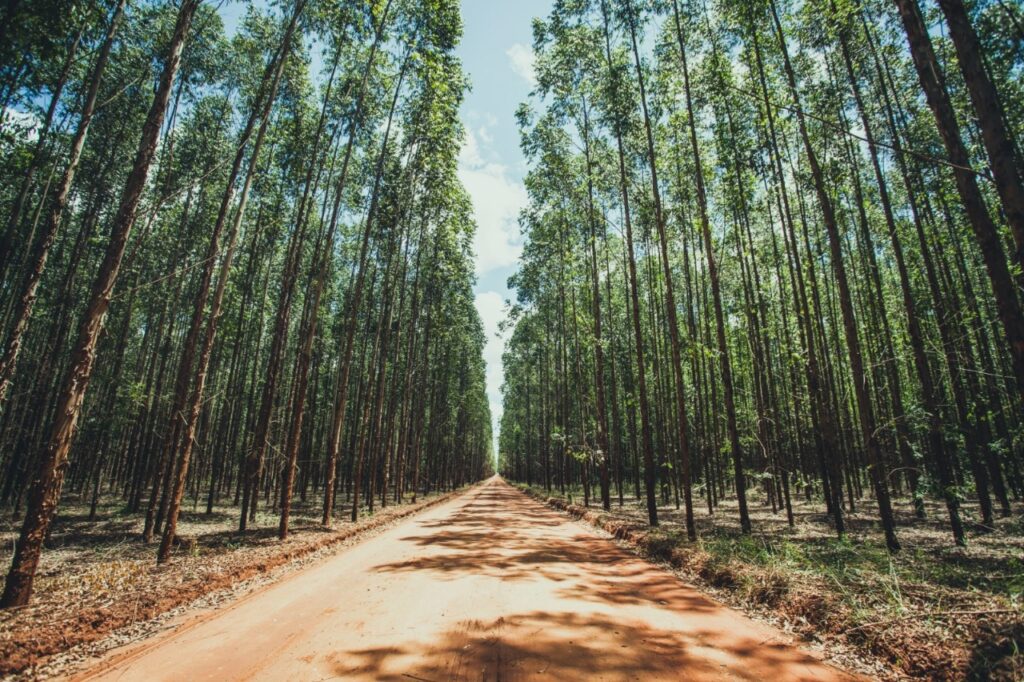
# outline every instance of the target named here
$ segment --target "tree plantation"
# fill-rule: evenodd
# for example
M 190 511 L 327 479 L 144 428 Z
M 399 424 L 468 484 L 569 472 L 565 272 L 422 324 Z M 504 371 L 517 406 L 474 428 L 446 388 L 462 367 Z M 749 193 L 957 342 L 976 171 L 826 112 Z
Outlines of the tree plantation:
M 892 500 L 908 498 L 920 518 L 929 499 L 942 500 L 951 544 L 965 545 L 970 531 L 988 529 L 1022 497 L 1024 329 L 1020 298 L 1023 241 L 1018 220 L 1024 196 L 1015 136 L 1021 129 L 1021 7 L 1010 2 L 977 2 L 972 15 L 962 2 L 781 2 L 595 0 L 557 3 L 549 17 L 534 24 L 539 79 L 535 97 L 518 111 L 524 149 L 534 164 L 526 181 L 531 201 L 521 220 L 529 239 L 515 281 L 518 295 L 506 357 L 505 410 L 501 429 L 503 470 L 517 480 L 560 490 L 577 486 L 609 510 L 613 498 L 644 497 L 649 524 L 658 525 L 658 500 L 684 506 L 686 533 L 692 541 L 699 507 L 714 515 L 723 499 L 734 498 L 741 532 L 752 532 L 747 496 L 757 490 L 793 526 L 795 499 L 822 501 L 837 535 L 846 533 L 845 515 L 863 504 L 873 509 L 891 553 L 901 548 Z
M 229 40 L 215 8 L 196 0 L 169 2 L 9 2 L 3 20 L 3 232 L 4 352 L 0 373 L 3 504 L 24 519 L 3 595 L 4 607 L 28 603 L 39 556 L 64 490 L 92 499 L 116 493 L 130 512 L 145 514 L 144 540 L 158 542 L 157 561 L 168 561 L 182 505 L 233 500 L 240 531 L 263 505 L 279 513 L 279 538 L 287 537 L 293 498 L 321 498 L 323 525 L 330 525 L 343 498 L 350 516 L 424 491 L 478 481 L 489 467 L 490 418 L 483 392 L 483 331 L 472 302 L 471 209 L 454 173 L 461 132 L 455 115 L 466 85 L 452 51 L 461 30 L 457 6 L 450 2 L 333 3 L 298 0 L 246 11 L 242 28 Z
M 8 0 L 0 5 L 0 351 L 0 674 L 15 679 L 680 680 L 1024 679 L 1024 4 L 1019 0 Z
M 620 536 L 631 524 L 668 525 L 651 536 L 662 560 L 693 567 L 693 544 L 712 558 L 688 574 L 714 586 L 771 580 L 782 570 L 820 575 L 817 587 L 865 614 L 877 608 L 885 577 L 916 581 L 918 617 L 957 611 L 924 640 L 940 649 L 972 637 L 951 622 L 999 608 L 995 603 L 963 606 L 937 584 L 1018 598 L 1024 402 L 1022 178 L 1024 8 L 1016 2 L 937 0 L 565 0 L 533 24 L 537 85 L 518 113 L 530 200 L 520 219 L 526 239 L 507 331 L 500 471 L 546 497 L 612 511 L 597 523 Z M 849 622 L 863 639 L 893 636 L 893 618 L 904 622 L 916 608 L 897 596 L 880 612 Z M 934 648 L 926 676 L 954 675 Z M 730 569 L 722 578 L 718 565 L 762 564 L 751 576 Z M 905 662 L 907 646 L 870 643 Z

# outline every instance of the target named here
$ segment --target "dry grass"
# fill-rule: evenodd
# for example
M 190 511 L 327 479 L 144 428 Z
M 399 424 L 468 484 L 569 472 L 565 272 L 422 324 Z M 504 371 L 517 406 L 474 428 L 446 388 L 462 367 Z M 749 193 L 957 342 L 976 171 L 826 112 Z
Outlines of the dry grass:
M 610 513 L 573 504 L 583 500 L 579 490 L 562 498 L 531 488 L 528 493 L 603 528 L 649 557 L 668 563 L 686 578 L 733 604 L 769 616 L 780 625 L 808 637 L 855 650 L 885 664 L 890 678 L 1024 680 L 1024 659 L 1017 651 L 1024 642 L 1024 615 L 1020 601 L 1024 586 L 1024 509 L 1016 508 L 1014 517 L 999 520 L 991 531 L 971 522 L 968 548 L 955 548 L 941 505 L 929 503 L 925 520 L 915 518 L 908 500 L 895 502 L 903 551 L 890 557 L 871 505 L 863 504 L 847 518 L 850 531 L 844 540 L 837 539 L 822 505 L 794 500 L 795 525 L 790 529 L 783 511 L 775 513 L 756 495 L 749 500 L 754 533 L 746 537 L 740 534 L 735 501 L 725 501 L 711 517 L 705 507 L 696 509 L 698 541 L 686 541 L 682 511 L 669 504 L 659 508 L 660 527 L 652 531 L 646 526 L 646 509 L 639 501 L 627 499 L 621 508 L 615 499 Z M 966 520 L 976 519 L 976 509 L 965 504 Z

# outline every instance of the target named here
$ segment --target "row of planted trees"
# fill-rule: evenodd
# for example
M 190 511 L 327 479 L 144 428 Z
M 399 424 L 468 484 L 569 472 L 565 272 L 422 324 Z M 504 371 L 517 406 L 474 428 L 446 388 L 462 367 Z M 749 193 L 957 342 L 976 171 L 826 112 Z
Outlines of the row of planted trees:
M 169 559 L 182 506 L 236 505 L 239 530 L 246 530 L 262 506 L 279 514 L 279 537 L 287 537 L 293 497 L 321 499 L 322 523 L 329 525 L 344 503 L 349 514 L 483 478 L 490 464 L 490 417 L 484 389 L 483 330 L 472 299 L 472 210 L 455 172 L 461 133 L 456 115 L 467 83 L 452 52 L 462 32 L 458 4 L 450 0 L 389 0 L 361 3 L 289 0 L 243 10 L 235 35 L 227 35 L 219 6 L 199 0 L 51 0 L 5 4 L 0 45 L 0 163 L 5 181 L 0 192 L 3 356 L 0 370 L 0 504 L 24 518 L 1 605 L 27 604 L 40 554 L 64 488 L 91 502 L 92 516 L 102 495 L 119 495 L 128 511 L 145 515 L 144 540 L 161 538 L 158 562 Z
M 969 519 L 984 529 L 1024 494 L 1024 315 L 1024 194 L 1017 138 L 1024 129 L 1024 13 L 1018 3 L 900 0 L 565 0 L 534 27 L 538 82 L 531 102 L 519 111 L 530 201 L 521 221 L 528 241 L 516 276 L 500 440 L 502 472 L 520 481 L 563 489 L 582 486 L 586 502 L 644 495 L 649 522 L 657 525 L 659 501 L 684 507 L 688 536 L 695 539 L 694 506 L 704 504 L 710 514 L 726 498 L 735 498 L 742 532 L 752 531 L 747 493 L 754 489 L 792 525 L 794 500 L 823 501 L 838 534 L 845 533 L 844 515 L 864 504 L 878 514 L 890 552 L 900 549 L 892 497 L 908 496 L 915 514 L 924 517 L 927 498 L 943 500 L 955 544 L 963 544 Z M 979 518 L 965 519 L 963 500 L 977 503 Z

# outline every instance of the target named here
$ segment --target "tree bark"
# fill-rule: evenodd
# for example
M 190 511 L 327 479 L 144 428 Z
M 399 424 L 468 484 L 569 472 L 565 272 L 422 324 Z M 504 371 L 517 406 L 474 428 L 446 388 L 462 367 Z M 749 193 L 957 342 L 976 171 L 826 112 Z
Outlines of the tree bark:
M 929 35 L 916 0 L 894 0 L 900 13 L 916 70 L 950 160 L 957 188 L 981 252 L 995 297 L 997 310 L 1007 338 L 1018 392 L 1024 399 L 1024 319 L 1014 280 L 1011 274 L 998 230 L 989 213 L 977 183 L 976 174 L 970 164 L 970 158 L 962 140 L 959 127 Z M 993 132 L 989 124 L 987 136 Z
M 27 604 L 31 598 L 33 582 L 43 543 L 58 504 L 69 452 L 94 365 L 97 341 L 103 326 L 129 236 L 131 232 L 156 148 L 175 77 L 180 66 L 182 53 L 194 14 L 201 0 L 183 0 L 179 8 L 174 31 L 154 98 L 145 121 L 135 158 L 124 189 L 103 262 L 98 273 L 74 348 L 72 364 L 63 383 L 57 402 L 56 414 L 45 449 L 40 458 L 40 468 L 31 489 L 26 515 L 0 604 L 4 608 Z

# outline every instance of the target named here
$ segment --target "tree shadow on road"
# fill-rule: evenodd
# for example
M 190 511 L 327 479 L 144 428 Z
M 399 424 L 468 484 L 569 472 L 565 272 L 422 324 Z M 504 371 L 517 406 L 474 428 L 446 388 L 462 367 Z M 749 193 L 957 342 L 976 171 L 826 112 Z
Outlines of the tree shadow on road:
M 771 631 L 751 623 L 686 586 L 674 575 L 640 559 L 611 542 L 540 506 L 508 486 L 485 486 L 478 494 L 445 517 L 419 522 L 417 532 L 400 539 L 416 547 L 413 557 L 376 566 L 375 571 L 397 574 L 429 574 L 431 579 L 448 581 L 483 576 L 507 582 L 536 581 L 526 594 L 549 595 L 558 612 L 528 611 L 490 621 L 463 621 L 437 638 L 427 635 L 400 645 L 336 652 L 330 659 L 332 673 L 347 679 L 403 680 L 635 680 L 724 679 L 789 680 L 840 679 L 839 674 L 798 649 L 775 638 Z
M 731 633 L 724 642 L 722 634 L 703 631 L 682 633 L 655 629 L 638 622 L 623 622 L 602 614 L 550 613 L 535 611 L 500 618 L 491 622 L 463 621 L 434 641 L 414 641 L 389 647 L 337 652 L 327 658 L 333 674 L 345 679 L 370 679 L 386 681 L 430 681 L 601 680 L 816 680 L 843 679 L 814 659 L 785 645 L 768 643 Z

